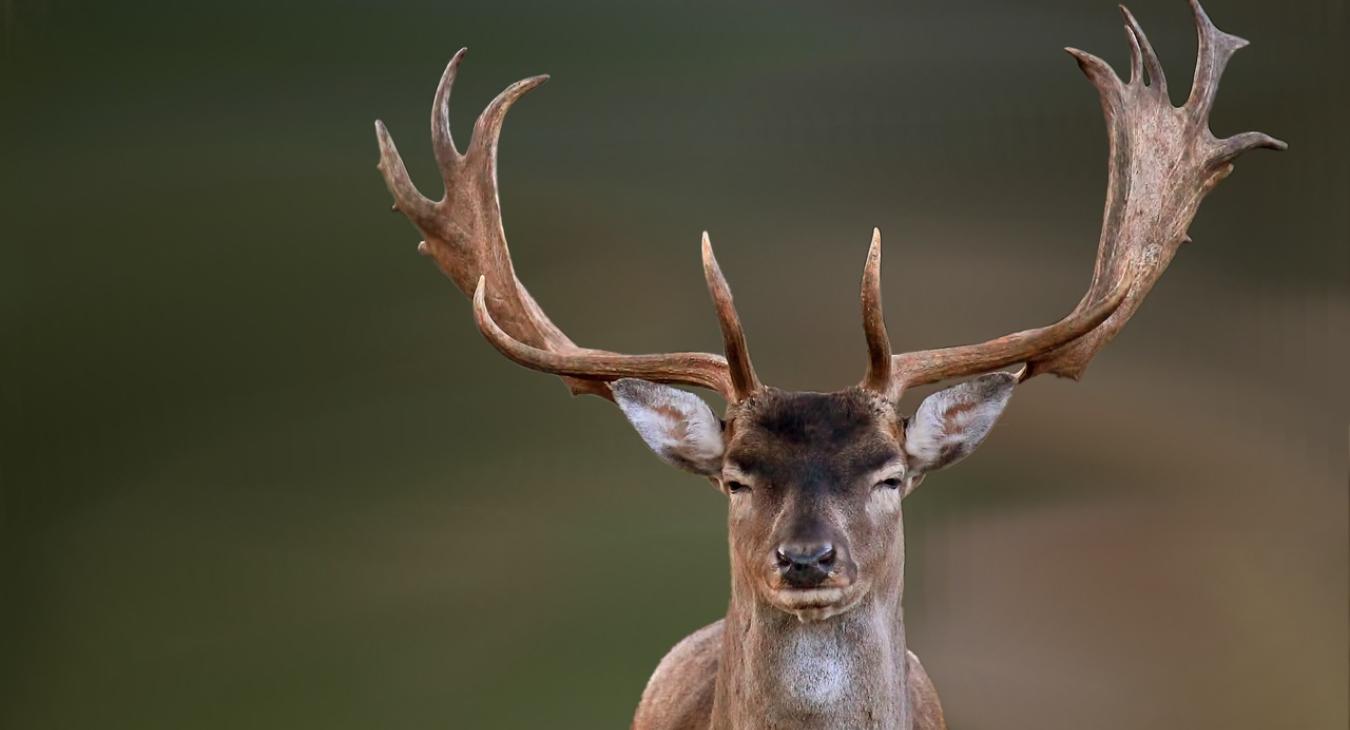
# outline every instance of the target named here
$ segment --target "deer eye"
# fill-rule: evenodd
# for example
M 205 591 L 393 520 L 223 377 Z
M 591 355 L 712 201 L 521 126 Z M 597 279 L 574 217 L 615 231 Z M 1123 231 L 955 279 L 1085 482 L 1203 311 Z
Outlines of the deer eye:
M 902 484 L 902 481 L 900 477 L 892 477 L 878 482 L 875 486 L 875 488 L 899 489 Z
M 725 483 L 725 486 L 730 494 L 745 493 L 751 491 L 749 486 L 742 482 L 730 480 Z

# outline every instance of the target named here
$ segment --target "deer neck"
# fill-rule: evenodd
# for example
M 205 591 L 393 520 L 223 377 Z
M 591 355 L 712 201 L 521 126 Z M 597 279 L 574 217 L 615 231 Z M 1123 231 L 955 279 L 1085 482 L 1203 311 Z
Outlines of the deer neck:
M 845 613 L 824 620 L 803 622 L 763 601 L 746 581 L 735 581 L 726 622 L 714 702 L 712 727 L 720 730 L 770 728 L 777 730 L 825 730 L 860 729 L 911 730 L 911 717 L 907 689 L 907 655 L 902 606 L 904 557 L 886 585 L 877 585 L 860 604 Z

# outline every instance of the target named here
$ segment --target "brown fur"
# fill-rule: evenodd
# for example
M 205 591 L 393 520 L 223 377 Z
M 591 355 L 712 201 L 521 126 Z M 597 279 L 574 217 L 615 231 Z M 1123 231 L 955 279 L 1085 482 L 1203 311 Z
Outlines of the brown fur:
M 701 629 L 680 642 L 663 658 L 644 691 L 632 725 L 632 730 L 712 730 L 714 692 L 724 629 L 723 619 Z M 919 659 L 912 651 L 907 651 L 908 680 L 907 691 L 912 713 L 913 730 L 946 730 L 947 726 L 936 690 Z

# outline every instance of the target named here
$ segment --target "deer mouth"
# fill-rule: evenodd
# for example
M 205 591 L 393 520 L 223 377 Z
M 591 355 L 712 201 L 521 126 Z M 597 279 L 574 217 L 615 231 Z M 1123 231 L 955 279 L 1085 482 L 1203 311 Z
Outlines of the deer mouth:
M 780 610 L 793 615 L 802 621 L 820 621 L 845 613 L 858 605 L 866 592 L 865 586 L 855 582 L 842 585 L 824 586 L 812 588 L 771 587 L 768 596 L 770 603 Z

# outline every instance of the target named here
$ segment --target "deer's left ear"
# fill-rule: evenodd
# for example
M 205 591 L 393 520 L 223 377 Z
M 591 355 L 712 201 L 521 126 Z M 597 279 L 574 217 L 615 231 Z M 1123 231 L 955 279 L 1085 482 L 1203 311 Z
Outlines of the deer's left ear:
M 721 472 L 724 447 L 721 422 L 703 400 L 692 394 L 674 387 L 628 378 L 614 381 L 611 386 L 615 401 L 646 444 L 664 461 L 682 469 L 704 476 L 715 476 Z
M 1003 411 L 1016 385 L 1016 377 L 1008 373 L 995 373 L 976 378 L 932 394 L 923 401 L 905 431 L 905 450 L 908 457 L 908 471 L 906 481 L 906 494 L 916 487 L 926 474 L 953 464 L 970 454 L 985 438 Z

